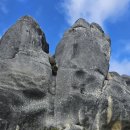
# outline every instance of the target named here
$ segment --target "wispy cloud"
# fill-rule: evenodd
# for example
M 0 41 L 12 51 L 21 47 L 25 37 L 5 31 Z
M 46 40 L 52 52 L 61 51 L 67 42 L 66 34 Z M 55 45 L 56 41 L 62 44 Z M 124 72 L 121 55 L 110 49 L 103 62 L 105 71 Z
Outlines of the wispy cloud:
M 101 25 L 103 25 L 105 21 L 109 19 L 109 20 L 115 18 L 113 19 L 117 19 L 120 15 L 121 16 L 123 12 L 125 12 L 130 1 L 130 0 L 63 0 L 62 5 L 63 9 L 66 16 L 67 21 L 69 24 L 73 24 L 78 18 L 82 17 L 86 19 L 90 22 L 96 22 L 100 24 Z
M 0 12 L 6 14 L 8 13 L 8 10 L 6 4 L 6 0 L 1 0 L 0 3 Z
M 114 51 L 113 53 L 112 51 L 112 57 L 110 63 L 110 71 L 116 71 L 121 74 L 126 74 L 130 75 L 130 57 L 129 59 L 130 55 L 130 40 L 120 40 L 116 43 L 118 43 L 118 50 L 117 47 Z
M 119 73 L 120 74 L 125 74 L 130 75 L 130 61 L 126 59 L 125 59 L 121 61 L 120 61 L 116 59 L 112 59 L 110 63 L 110 71 L 115 71 Z
M 102 26 L 104 27 L 106 21 L 116 21 L 121 19 L 121 16 L 128 11 L 128 8 L 130 4 L 130 0 L 62 0 L 62 8 L 64 12 L 67 22 L 71 25 L 79 18 L 81 17 L 85 19 L 90 22 L 96 22 Z M 130 46 L 129 41 L 121 41 L 119 46 L 119 43 L 118 45 L 118 49 L 114 50 L 115 52 L 113 53 L 112 58 L 110 64 L 110 70 L 112 71 L 116 71 L 121 74 L 129 74 L 130 76 L 130 62 L 127 57 L 129 54 L 130 56 Z
M 129 56 L 130 58 L 130 39 L 126 39 L 128 40 L 118 40 L 118 41 L 114 43 L 116 47 L 117 48 L 113 48 L 114 53 L 114 57 L 119 58 L 122 56 Z

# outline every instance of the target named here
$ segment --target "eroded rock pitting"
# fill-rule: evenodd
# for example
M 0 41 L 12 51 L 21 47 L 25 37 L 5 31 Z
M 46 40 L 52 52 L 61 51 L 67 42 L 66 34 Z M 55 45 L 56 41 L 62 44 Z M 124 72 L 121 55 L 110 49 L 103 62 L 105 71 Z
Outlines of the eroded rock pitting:
M 105 34 L 102 28 L 98 24 L 94 23 L 91 24 L 83 19 L 78 19 L 72 27 L 66 32 L 58 45 L 54 56 L 49 55 L 49 46 L 46 40 L 45 35 L 35 20 L 29 16 L 24 16 L 13 25 L 3 36 L 0 41 L 0 130 L 129 130 L 130 128 L 130 77 L 125 75 L 121 76 L 115 72 L 109 72 L 110 48 L 111 41 L 109 36 Z

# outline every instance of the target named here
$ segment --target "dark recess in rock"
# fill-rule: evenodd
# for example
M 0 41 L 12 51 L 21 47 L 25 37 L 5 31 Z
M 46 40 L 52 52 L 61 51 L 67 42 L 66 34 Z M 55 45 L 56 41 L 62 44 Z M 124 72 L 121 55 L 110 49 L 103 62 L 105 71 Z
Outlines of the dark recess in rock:
M 51 65 L 52 73 L 53 76 L 56 76 L 57 74 L 58 68 L 56 64 L 56 62 L 54 58 L 54 56 L 50 57 L 49 56 L 49 61 Z
M 23 16 L 6 32 L 0 40 L 0 130 L 130 130 L 130 76 L 124 75 L 120 76 L 117 72 L 109 72 L 109 65 L 111 46 L 111 40 L 110 38 L 97 23 L 88 23 L 85 19 L 79 18 L 74 24 L 64 35 L 57 46 L 55 54 L 52 57 L 49 53 L 49 45 L 46 40 L 44 33 L 36 21 L 31 16 Z
M 42 92 L 41 90 L 35 89 L 25 89 L 27 90 L 23 90 L 23 94 L 26 95 L 24 96 L 33 100 L 34 98 L 36 100 L 44 98 L 46 96 L 46 92 Z

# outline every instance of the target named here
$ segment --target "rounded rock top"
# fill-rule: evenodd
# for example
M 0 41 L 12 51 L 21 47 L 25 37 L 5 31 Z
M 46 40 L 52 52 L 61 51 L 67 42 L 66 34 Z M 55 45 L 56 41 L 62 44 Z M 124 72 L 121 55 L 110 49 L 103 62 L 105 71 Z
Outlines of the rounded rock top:
M 72 28 L 81 27 L 88 28 L 89 25 L 90 27 L 90 25 L 85 19 L 81 18 L 79 18 L 74 24 L 72 27 Z

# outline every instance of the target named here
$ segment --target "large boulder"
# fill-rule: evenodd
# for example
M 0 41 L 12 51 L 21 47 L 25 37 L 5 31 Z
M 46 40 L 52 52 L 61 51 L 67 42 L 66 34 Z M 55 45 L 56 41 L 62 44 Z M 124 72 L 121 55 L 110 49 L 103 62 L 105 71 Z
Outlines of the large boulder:
M 106 36 L 99 25 L 93 23 L 91 24 L 87 23 L 84 19 L 80 19 L 76 21 L 76 22 L 64 35 L 62 39 L 58 45 L 56 49 L 56 56 L 57 62 L 59 67 L 70 68 L 81 68 L 85 69 L 89 71 L 93 71 L 98 72 L 105 76 L 106 76 L 109 68 L 110 50 L 110 42 L 106 37 Z
M 44 34 L 35 20 L 28 16 L 24 16 L 14 25 L 9 29 L 1 39 L 0 48 L 0 130 L 15 130 L 16 128 L 22 130 L 34 130 L 43 128 L 47 122 L 46 123 L 46 118 L 49 118 L 54 115 L 53 112 L 53 97 L 55 89 L 55 81 L 52 74 L 51 66 L 49 62 L 49 55 L 47 54 L 49 50 Z
M 55 55 L 58 66 L 58 71 L 56 81 L 56 92 L 55 109 L 56 107 L 55 116 L 57 125 L 62 124 L 62 125 L 79 124 L 82 126 L 87 127 L 85 128 L 90 129 L 92 125 L 94 120 L 95 120 L 98 109 L 94 109 L 99 107 L 98 106 L 98 101 L 102 92 L 102 89 L 104 85 L 104 81 L 107 75 L 109 67 L 110 51 L 110 41 L 107 40 L 105 34 L 102 30 L 100 26 L 96 24 L 91 24 L 87 23 L 84 19 L 80 19 L 76 21 L 76 22 L 64 35 L 58 46 L 57 46 Z
M 79 19 L 64 35 L 57 47 L 55 55 L 58 66 L 58 71 L 56 79 L 56 85 L 55 108 L 55 119 L 57 126 L 61 127 L 65 127 L 66 130 L 76 130 L 76 129 L 80 130 L 84 129 L 89 130 L 123 130 L 130 129 L 129 120 L 130 114 L 129 110 L 130 106 L 129 104 L 130 98 L 130 93 L 128 87 L 128 83 L 126 84 L 125 80 L 118 74 L 114 72 L 110 73 L 108 72 L 109 68 L 110 50 L 110 45 L 111 41 L 108 35 L 107 36 L 99 25 L 95 23 L 89 24 L 83 19 Z
M 109 72 L 110 46 L 111 41 L 108 35 L 105 34 L 103 30 L 98 24 L 94 23 L 91 24 L 82 19 L 77 20 L 73 26 L 66 32 L 58 45 L 54 56 L 49 55 L 49 46 L 46 40 L 45 35 L 40 28 L 37 22 L 32 18 L 28 16 L 24 16 L 4 34 L 0 41 L 0 130 L 130 130 L 130 77 L 125 75 L 121 76 L 115 72 Z

